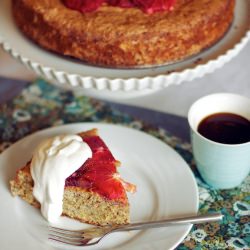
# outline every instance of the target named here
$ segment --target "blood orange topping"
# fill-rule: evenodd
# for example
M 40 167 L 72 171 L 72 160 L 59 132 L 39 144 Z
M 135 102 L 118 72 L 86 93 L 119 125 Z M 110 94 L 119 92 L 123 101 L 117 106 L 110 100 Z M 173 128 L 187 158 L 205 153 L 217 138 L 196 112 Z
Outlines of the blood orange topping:
M 125 8 L 129 8 L 133 7 L 142 9 L 144 12 L 150 14 L 159 11 L 168 11 L 173 9 L 176 0 L 63 0 L 64 4 L 69 8 L 76 10 L 77 10 L 83 13 L 85 12 L 89 12 L 97 10 L 103 3 L 110 5 Z
M 110 151 L 106 145 L 99 136 L 94 136 L 90 137 L 84 138 L 84 140 L 90 147 L 92 151 L 92 158 L 88 159 L 78 170 L 66 179 L 65 186 L 74 186 L 84 188 L 88 190 L 96 192 L 101 195 L 111 200 L 118 200 L 122 201 L 126 196 L 122 183 L 119 178 L 116 178 L 117 171 L 116 168 L 116 164 L 117 162 Z

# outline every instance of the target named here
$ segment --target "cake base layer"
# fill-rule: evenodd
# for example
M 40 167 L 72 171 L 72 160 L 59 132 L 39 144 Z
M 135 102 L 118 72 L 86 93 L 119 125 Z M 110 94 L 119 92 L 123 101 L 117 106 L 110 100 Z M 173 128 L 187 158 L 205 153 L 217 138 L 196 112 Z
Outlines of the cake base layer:
M 25 35 L 44 48 L 62 55 L 70 56 L 91 64 L 108 66 L 113 67 L 123 67 L 155 65 L 160 65 L 181 60 L 197 53 L 212 45 L 222 37 L 228 29 L 233 19 L 235 0 L 177 0 L 173 11 L 167 11 L 157 12 L 149 15 L 136 8 L 122 8 L 104 5 L 96 11 L 84 14 L 68 8 L 59 0 L 42 0 L 38 1 L 28 0 L 12 0 L 13 6 L 13 14 L 18 26 Z
M 97 194 L 92 192 L 86 191 L 76 187 L 66 187 L 65 189 L 63 203 L 63 215 L 87 223 L 96 225 L 119 224 L 125 224 L 129 223 L 129 206 L 122 203 L 109 201 L 104 199 Z M 40 205 L 33 195 L 33 181 L 28 168 L 26 168 L 19 170 L 16 179 L 10 182 L 11 189 L 11 193 L 15 196 L 20 196 L 24 200 L 37 208 L 40 208 Z

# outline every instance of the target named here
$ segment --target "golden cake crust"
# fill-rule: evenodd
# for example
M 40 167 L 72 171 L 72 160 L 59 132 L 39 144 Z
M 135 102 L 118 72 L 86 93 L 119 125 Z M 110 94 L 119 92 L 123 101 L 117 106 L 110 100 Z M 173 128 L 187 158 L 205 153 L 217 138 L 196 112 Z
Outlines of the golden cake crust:
M 12 0 L 14 17 L 19 28 L 30 38 L 42 47 L 60 54 L 69 56 L 80 59 L 90 64 L 111 66 L 115 67 L 152 65 L 173 62 L 197 53 L 210 46 L 222 37 L 232 23 L 235 0 L 178 0 L 173 11 L 167 12 L 158 12 L 149 15 L 136 8 L 122 8 L 103 5 L 96 11 L 83 14 L 65 7 L 63 3 L 59 0 Z

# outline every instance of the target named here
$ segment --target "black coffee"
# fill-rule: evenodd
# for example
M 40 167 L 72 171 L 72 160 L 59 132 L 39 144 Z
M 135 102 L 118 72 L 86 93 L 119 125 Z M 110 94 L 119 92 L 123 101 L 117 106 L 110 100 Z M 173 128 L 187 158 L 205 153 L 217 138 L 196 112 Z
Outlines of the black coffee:
M 250 121 L 243 117 L 242 116 L 230 113 L 215 113 L 203 119 L 198 126 L 198 132 L 205 137 L 213 141 L 226 144 L 238 144 L 248 142 L 250 141 Z

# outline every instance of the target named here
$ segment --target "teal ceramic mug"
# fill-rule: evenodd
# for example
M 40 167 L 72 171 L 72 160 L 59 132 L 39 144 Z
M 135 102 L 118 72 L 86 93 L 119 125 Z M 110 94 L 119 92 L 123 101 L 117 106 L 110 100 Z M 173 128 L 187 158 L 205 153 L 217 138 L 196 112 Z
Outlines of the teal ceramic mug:
M 248 142 L 237 144 L 226 144 L 213 141 L 201 135 L 198 131 L 198 126 L 203 119 L 213 114 L 220 113 L 231 113 L 239 115 L 250 121 L 250 99 L 239 95 L 227 93 L 218 93 L 203 97 L 195 102 L 190 108 L 188 115 L 188 120 L 191 130 L 191 139 L 194 158 L 199 172 L 204 180 L 210 185 L 215 188 L 222 189 L 226 189 L 233 188 L 241 184 L 250 171 L 250 142 Z

